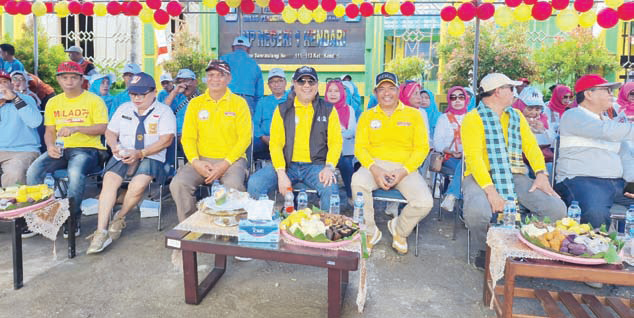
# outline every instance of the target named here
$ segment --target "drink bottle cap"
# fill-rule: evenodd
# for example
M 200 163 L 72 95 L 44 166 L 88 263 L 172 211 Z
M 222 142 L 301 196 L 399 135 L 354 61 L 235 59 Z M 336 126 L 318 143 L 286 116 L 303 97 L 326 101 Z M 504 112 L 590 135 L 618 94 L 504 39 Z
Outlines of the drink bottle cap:
M 579 202 L 577 201 L 571 201 L 571 205 L 578 205 Z

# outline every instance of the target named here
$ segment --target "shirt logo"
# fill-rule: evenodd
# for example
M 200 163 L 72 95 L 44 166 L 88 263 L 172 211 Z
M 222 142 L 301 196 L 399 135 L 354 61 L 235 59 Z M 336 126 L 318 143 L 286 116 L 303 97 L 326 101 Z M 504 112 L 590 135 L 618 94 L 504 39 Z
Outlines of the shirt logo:
M 376 129 L 380 128 L 382 124 L 380 120 L 373 120 L 372 122 L 371 120 L 370 126 L 372 129 Z
M 158 123 L 149 123 L 149 134 L 157 134 L 158 132 Z
M 225 114 L 224 112 L 225 116 L 235 117 L 236 115 L 236 113 L 234 112 L 225 112 Z
M 206 110 L 202 110 L 200 111 L 199 111 L 198 115 L 199 119 L 203 120 L 207 120 L 209 117 L 209 112 Z
M 135 75 L 137 76 L 134 76 L 131 80 L 131 84 L 135 84 L 139 82 L 141 80 L 141 76 Z
M 318 122 L 326 122 L 327 120 L 326 116 L 318 116 L 317 119 Z
M 397 126 L 403 126 L 408 127 L 406 126 L 411 126 L 411 122 L 397 122 Z

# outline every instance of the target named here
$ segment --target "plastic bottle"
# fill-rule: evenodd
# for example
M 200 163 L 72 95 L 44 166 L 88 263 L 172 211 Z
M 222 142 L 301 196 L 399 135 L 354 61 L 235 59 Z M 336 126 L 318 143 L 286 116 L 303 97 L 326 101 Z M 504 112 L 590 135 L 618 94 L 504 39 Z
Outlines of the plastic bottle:
M 220 183 L 219 180 L 214 180 L 213 185 L 212 183 L 211 194 L 214 198 L 216 193 L 220 187 Z
M 299 193 L 297 198 L 297 202 L 298 210 L 302 210 L 308 207 L 308 197 L 306 192 L 305 189 L 302 189 Z
M 337 184 L 332 184 L 333 190 L 330 199 L 330 204 L 329 213 L 334 214 L 340 214 L 340 200 L 338 188 Z
M 55 145 L 58 149 L 61 157 L 64 153 L 64 143 L 63 139 L 59 138 L 57 138 L 55 142 Z
M 55 189 L 55 182 L 52 173 L 47 173 L 45 178 L 44 180 L 44 184 L 48 186 L 51 189 Z
M 572 201 L 571 204 L 568 209 L 567 216 L 577 222 L 577 224 L 580 224 L 581 212 L 578 201 Z
M 291 187 L 288 187 L 285 195 L 284 210 L 287 213 L 285 214 L 290 214 L 294 212 L 294 197 L 293 192 Z
M 364 204 L 364 200 L 363 195 L 361 192 L 357 192 L 356 198 L 355 198 L 354 202 L 353 221 L 361 226 L 364 222 L 364 209 L 363 211 Z
M 507 228 L 514 228 L 516 223 L 517 208 L 515 202 L 514 198 L 510 197 L 509 196 L 504 206 L 503 221 L 503 226 Z
M 625 218 L 625 232 L 624 230 L 625 237 L 625 241 L 624 252 L 627 256 L 634 257 L 634 204 L 629 207 L 630 208 L 626 211 Z

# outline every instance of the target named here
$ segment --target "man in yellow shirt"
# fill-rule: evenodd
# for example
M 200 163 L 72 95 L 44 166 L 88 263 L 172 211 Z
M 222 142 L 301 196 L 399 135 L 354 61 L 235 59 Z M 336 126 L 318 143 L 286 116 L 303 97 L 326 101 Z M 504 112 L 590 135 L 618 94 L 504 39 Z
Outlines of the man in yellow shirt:
M 304 66 L 295 71 L 293 78 L 293 90 L 289 95 L 286 101 L 280 104 L 274 112 L 271 124 L 269 145 L 272 162 L 272 166 L 266 166 L 259 170 L 248 181 L 248 191 L 252 197 L 257 198 L 261 195 L 266 194 L 277 185 L 280 193 L 284 196 L 290 186 L 300 182 L 317 191 L 320 198 L 321 209 L 328 210 L 330 203 L 330 197 L 337 188 L 334 172 L 342 150 L 343 140 L 337 112 L 332 105 L 325 102 L 318 94 L 318 79 L 315 68 Z
M 75 217 L 76 226 L 75 235 L 80 235 L 80 226 L 79 219 L 81 215 L 80 205 L 83 198 L 86 174 L 99 170 L 99 151 L 106 149 L 100 140 L 105 131 L 108 123 L 108 111 L 102 99 L 98 96 L 83 89 L 83 72 L 81 66 L 75 62 L 69 61 L 59 65 L 57 72 L 57 80 L 64 92 L 50 99 L 45 110 L 44 123 L 46 127 L 44 139 L 48 150 L 32 163 L 27 172 L 27 184 L 42 184 L 46 175 L 60 169 L 67 169 L 68 173 L 69 184 L 67 193 L 69 200 L 71 214 Z M 68 237 L 68 231 L 64 227 L 64 236 Z
M 245 151 L 251 143 L 252 133 L 252 124 L 249 107 L 245 100 L 228 89 L 228 84 L 231 80 L 230 66 L 225 62 L 218 60 L 211 60 L 206 68 L 207 86 L 207 92 L 191 100 L 186 111 L 183 127 L 181 143 L 189 163 L 180 169 L 170 184 L 170 190 L 176 204 L 179 222 L 184 221 L 188 215 L 196 210 L 194 192 L 200 184 L 209 184 L 219 179 L 225 187 L 245 192 L 244 182 L 248 172 Z
M 548 216 L 554 221 L 566 215 L 566 206 L 549 184 L 543 155 L 527 121 L 521 112 L 512 108 L 513 88 L 523 82 L 513 81 L 503 74 L 493 73 L 484 77 L 481 81 L 479 91 L 482 102 L 465 116 L 461 129 L 466 167 L 463 185 L 464 201 L 464 216 L 467 227 L 471 230 L 474 242 L 481 252 L 476 259 L 476 266 L 483 266 L 484 255 L 483 250 L 485 245 L 487 228 L 494 212 L 503 212 L 507 200 L 519 201 L 526 208 L 542 217 Z M 536 175 L 535 181 L 526 176 L 527 170 L 522 160 L 522 152 L 526 157 Z
M 433 200 L 429 188 L 418 171 L 428 153 L 429 145 L 426 126 L 418 110 L 404 105 L 398 99 L 399 90 L 396 74 L 385 72 L 376 76 L 374 92 L 378 100 L 378 106 L 362 114 L 358 122 L 355 149 L 355 155 L 363 166 L 352 177 L 352 192 L 363 194 L 364 201 L 365 223 L 368 229 L 368 246 L 371 248 L 380 241 L 382 234 L 375 224 L 372 191 L 380 188 L 384 190 L 397 189 L 408 202 L 400 215 L 388 222 L 388 229 L 393 238 L 392 247 L 401 254 L 406 254 L 408 250 L 407 238 L 419 221 L 427 215 L 433 206 Z

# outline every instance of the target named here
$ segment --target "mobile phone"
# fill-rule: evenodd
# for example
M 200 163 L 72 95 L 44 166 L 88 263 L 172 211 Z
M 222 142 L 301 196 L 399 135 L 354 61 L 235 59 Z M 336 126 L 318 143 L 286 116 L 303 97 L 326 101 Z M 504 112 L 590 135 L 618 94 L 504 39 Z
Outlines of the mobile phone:
M 634 182 L 629 182 L 631 183 L 627 183 L 624 189 L 624 193 L 626 193 L 626 192 L 634 194 Z

